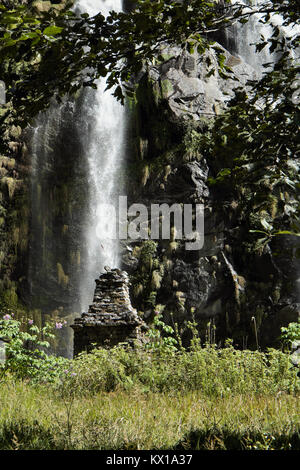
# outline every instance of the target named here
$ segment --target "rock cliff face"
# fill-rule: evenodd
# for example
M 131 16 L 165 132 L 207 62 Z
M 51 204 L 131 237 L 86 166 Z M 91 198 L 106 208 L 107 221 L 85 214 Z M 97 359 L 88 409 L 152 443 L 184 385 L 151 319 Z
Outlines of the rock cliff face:
M 27 265 L 27 258 L 29 234 L 29 194 L 28 189 L 29 161 L 29 157 L 26 145 L 21 139 L 21 130 L 11 125 L 8 131 L 6 137 L 9 147 L 11 153 L 0 156 L 0 305 L 15 308 L 18 302 L 18 290 L 24 284 Z
M 218 113 L 220 110 L 233 94 L 233 89 L 238 86 L 245 85 L 247 80 L 257 78 L 255 70 L 239 58 L 233 55 L 220 45 L 216 44 L 220 49 L 226 58 L 226 65 L 232 68 L 234 75 L 233 79 L 223 79 L 217 74 L 207 77 L 208 69 L 206 65 L 208 60 L 211 67 L 218 68 L 216 57 L 214 51 L 208 52 L 201 56 L 196 53 L 192 54 L 185 52 L 182 53 L 177 47 L 164 48 L 163 55 L 166 59 L 163 63 L 151 68 L 149 74 L 149 78 L 157 87 L 157 91 L 160 95 L 162 100 L 166 100 L 173 115 L 181 119 L 191 119 L 198 120 L 204 116 L 212 116 Z
M 136 310 L 132 307 L 129 295 L 129 279 L 127 273 L 118 269 L 109 270 L 96 280 L 96 287 L 93 302 L 90 306 L 88 312 L 82 314 L 80 318 L 76 318 L 72 327 L 74 331 L 74 355 L 86 350 L 90 350 L 94 345 L 104 347 L 112 347 L 120 343 L 125 342 L 133 346 L 135 341 L 142 342 L 142 333 L 147 327 L 137 314 Z
M 40 324 L 49 315 L 70 313 L 70 304 L 77 298 L 75 288 L 80 257 L 76 242 L 80 218 L 77 214 L 85 197 L 84 170 L 74 155 L 74 148 L 77 144 L 72 127 L 68 123 L 72 110 L 65 108 L 55 114 L 56 124 L 63 124 L 58 132 L 53 120 L 47 124 L 46 115 L 41 118 L 44 125 L 43 138 L 34 142 L 33 129 L 29 128 L 24 131 L 7 121 L 7 133 L 2 137 L 10 149 L 0 156 L 0 306 L 3 310 L 12 309 L 16 315 L 28 315 Z M 17 4 L 28 4 L 36 14 L 52 7 L 59 9 L 65 5 L 65 0 L 44 1 L 8 0 L 5 5 L 13 9 Z M 65 353 L 66 347 L 63 340 L 62 346 L 57 348 L 58 352 Z M 72 267 L 73 276 L 68 280 L 69 263 Z M 33 269 L 30 259 L 32 258 L 38 261 Z M 48 150 L 52 150 L 48 160 L 44 157 Z M 39 151 L 39 158 L 36 162 L 34 154 Z M 59 242 L 55 245 L 53 232 Z M 37 210 L 40 201 L 42 209 Z
M 212 172 L 211 162 L 205 160 L 197 143 L 197 137 L 209 131 L 209 121 L 222 110 L 237 84 L 245 86 L 247 80 L 257 78 L 257 71 L 235 54 L 234 48 L 230 50 L 223 49 L 227 63 L 233 70 L 235 80 L 224 80 L 218 74 L 207 78 L 206 57 L 212 63 L 216 63 L 216 56 L 211 52 L 204 57 L 184 52 L 175 47 L 163 50 L 164 62 L 156 64 L 141 76 L 136 94 L 137 100 L 132 117 L 132 159 L 129 165 L 131 186 L 130 202 L 142 202 L 150 209 L 151 203 L 167 204 L 202 203 L 205 207 L 205 241 L 203 249 L 196 251 L 185 251 L 184 241 L 174 239 L 154 241 L 132 242 L 130 250 L 124 246 L 123 259 L 123 268 L 129 270 L 133 286 L 131 290 L 133 305 L 150 318 L 158 307 L 164 309 L 164 318 L 169 323 L 178 323 L 185 343 L 189 343 L 190 333 L 185 322 L 194 319 L 197 323 L 203 340 L 214 331 L 218 342 L 230 337 L 241 347 L 255 346 L 254 317 L 261 347 L 275 345 L 280 333 L 280 326 L 299 319 L 300 308 L 297 281 L 300 272 L 299 259 L 295 256 L 300 244 L 291 239 L 274 242 L 261 252 L 254 252 L 247 248 L 247 234 L 236 211 L 237 202 L 229 198 L 221 199 L 208 184 L 208 178 Z M 132 186 L 133 177 L 137 183 Z

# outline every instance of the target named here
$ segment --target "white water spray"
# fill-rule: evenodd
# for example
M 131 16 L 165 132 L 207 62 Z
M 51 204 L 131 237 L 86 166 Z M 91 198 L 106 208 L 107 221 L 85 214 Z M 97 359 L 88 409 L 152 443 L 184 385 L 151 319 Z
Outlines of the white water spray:
M 83 116 L 88 124 L 86 133 L 81 133 L 81 138 L 88 168 L 89 201 L 86 216 L 85 243 L 86 259 L 85 272 L 80 287 L 80 296 L 81 310 L 85 311 L 92 299 L 94 288 L 94 280 L 103 269 L 106 264 L 112 267 L 119 267 L 119 245 L 117 240 L 105 240 L 105 234 L 109 229 L 111 222 L 110 214 L 104 210 L 105 204 L 115 204 L 119 195 L 120 187 L 118 179 L 124 155 L 123 145 L 124 135 L 125 115 L 123 106 L 112 96 L 111 90 L 105 91 L 106 85 L 106 79 L 101 79 L 97 81 L 98 90 L 90 90 L 86 92 L 85 102 L 82 109 Z M 76 6 L 81 12 L 85 12 L 92 16 L 100 12 L 106 17 L 111 10 L 121 11 L 122 5 L 122 0 L 78 0 Z
M 276 52 L 270 53 L 268 45 L 258 53 L 254 44 L 259 42 L 263 37 L 266 41 L 272 36 L 273 30 L 272 25 L 279 27 L 280 35 L 286 38 L 290 38 L 296 34 L 299 34 L 300 26 L 296 25 L 292 27 L 283 26 L 283 18 L 278 14 L 271 14 L 269 24 L 267 24 L 260 22 L 264 15 L 256 13 L 257 14 L 252 15 L 247 23 L 242 25 L 238 23 L 237 28 L 237 52 L 245 62 L 252 66 L 260 77 L 264 73 L 262 72 L 271 70 L 273 66 L 267 67 L 262 66 L 265 64 L 271 64 L 276 62 L 277 55 Z M 242 5 L 246 6 L 243 10 L 245 13 L 260 5 L 268 3 L 265 0 L 232 0 L 232 4 Z

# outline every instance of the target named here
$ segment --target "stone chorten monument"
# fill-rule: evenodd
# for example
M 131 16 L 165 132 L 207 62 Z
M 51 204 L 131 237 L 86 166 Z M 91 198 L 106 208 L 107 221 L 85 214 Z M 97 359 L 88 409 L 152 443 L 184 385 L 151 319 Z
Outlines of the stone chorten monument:
M 126 342 L 133 346 L 135 340 L 142 341 L 142 334 L 147 328 L 146 324 L 139 318 L 136 310 L 132 307 L 129 295 L 129 280 L 127 272 L 117 269 L 104 268 L 108 271 L 96 279 L 96 287 L 93 302 L 87 313 L 83 313 L 80 318 L 76 318 L 72 327 L 74 331 L 74 356 L 82 351 L 89 350 L 93 347 L 92 344 L 102 347 L 112 347 L 122 342 Z

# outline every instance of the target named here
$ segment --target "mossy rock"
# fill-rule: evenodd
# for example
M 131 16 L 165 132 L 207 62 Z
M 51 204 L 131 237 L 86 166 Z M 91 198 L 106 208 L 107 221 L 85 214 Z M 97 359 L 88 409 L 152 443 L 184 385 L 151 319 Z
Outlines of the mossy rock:
M 39 0 L 35 0 L 31 6 L 40 12 L 45 12 L 49 11 L 52 7 L 51 1 L 47 0 L 48 1 Z
M 56 9 L 57 10 L 61 10 L 66 7 L 67 4 L 70 4 L 70 6 L 75 2 L 72 0 L 50 0 L 52 1 L 46 0 L 36 0 L 32 3 L 32 7 L 38 12 L 47 12 L 52 8 Z
M 168 98 L 174 93 L 174 89 L 172 84 L 170 80 L 169 80 L 166 79 L 161 81 L 161 94 L 163 99 L 167 99 Z

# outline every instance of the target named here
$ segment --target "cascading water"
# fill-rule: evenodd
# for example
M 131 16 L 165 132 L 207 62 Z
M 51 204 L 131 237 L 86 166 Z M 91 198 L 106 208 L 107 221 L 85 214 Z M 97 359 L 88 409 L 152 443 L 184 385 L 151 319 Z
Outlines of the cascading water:
M 236 52 L 241 56 L 244 61 L 253 67 L 259 76 L 262 76 L 263 72 L 273 69 L 270 67 L 264 67 L 264 64 L 272 64 L 277 58 L 277 53 L 270 53 L 268 46 L 258 52 L 254 44 L 263 38 L 267 40 L 272 36 L 273 30 L 271 25 L 278 26 L 281 35 L 287 38 L 293 36 L 297 31 L 299 34 L 300 26 L 288 27 L 283 26 L 283 18 L 277 14 L 270 14 L 270 26 L 260 22 L 263 15 L 257 13 L 250 17 L 249 21 L 245 25 L 238 24 L 236 34 L 238 38 L 236 42 Z M 266 0 L 232 0 L 232 4 L 245 5 L 244 12 L 250 11 L 254 8 L 267 3 Z
M 110 204 L 116 205 L 120 187 L 118 176 L 121 168 L 124 152 L 123 147 L 125 115 L 123 106 L 117 102 L 109 90 L 105 92 L 106 84 L 105 78 L 97 82 L 98 91 L 90 90 L 85 93 L 85 98 L 82 110 L 82 116 L 85 120 L 84 132 L 81 132 L 82 147 L 86 157 L 88 176 L 88 205 L 85 220 L 85 255 L 86 261 L 83 276 L 80 287 L 80 305 L 82 311 L 86 309 L 92 299 L 94 288 L 94 280 L 107 264 L 112 267 L 118 267 L 119 261 L 119 248 L 118 241 L 106 237 L 111 228 L 111 214 L 105 205 Z M 86 12 L 91 16 L 96 14 L 100 11 L 106 17 L 111 10 L 118 11 L 122 10 L 122 0 L 78 0 L 76 6 L 81 12 Z
M 57 318 L 66 318 L 73 312 L 79 312 L 78 286 L 82 275 L 82 236 L 84 230 L 82 221 L 87 199 L 86 179 L 86 171 L 77 135 L 80 112 L 80 102 L 65 100 L 62 105 L 52 104 L 48 111 L 39 115 L 31 132 L 28 141 L 31 157 L 31 221 L 28 276 L 27 303 L 35 312 L 35 320 L 40 321 L 48 315 Z M 70 331 L 66 329 L 61 335 L 56 350 L 59 354 L 72 356 L 72 336 Z
M 101 79 L 97 82 L 98 90 L 86 89 L 82 90 L 76 99 L 72 97 L 65 99 L 61 105 L 53 103 L 48 111 L 39 115 L 29 136 L 29 146 L 32 157 L 31 186 L 32 213 L 28 281 L 28 301 L 32 309 L 39 309 L 43 315 L 75 316 L 84 311 L 92 300 L 94 288 L 94 280 L 106 265 L 119 267 L 118 241 L 104 239 L 111 226 L 111 214 L 105 210 L 105 204 L 115 204 L 121 185 L 119 179 L 124 152 L 123 143 L 125 116 L 123 107 L 112 95 L 110 90 L 106 91 L 106 79 Z M 121 0 L 78 0 L 74 8 L 79 13 L 87 13 L 91 16 L 100 12 L 105 16 L 112 10 L 121 11 Z M 63 340 L 57 352 L 71 356 L 72 337 Z

